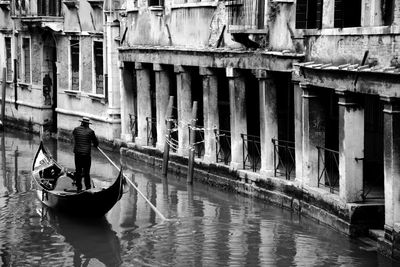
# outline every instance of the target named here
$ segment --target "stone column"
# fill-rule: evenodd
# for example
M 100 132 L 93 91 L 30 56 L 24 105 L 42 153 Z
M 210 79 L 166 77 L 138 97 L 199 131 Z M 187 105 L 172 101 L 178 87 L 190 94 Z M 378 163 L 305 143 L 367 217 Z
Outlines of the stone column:
M 261 156 L 261 166 L 260 173 L 270 176 L 274 174 L 274 146 L 272 140 L 273 138 L 278 139 L 278 123 L 277 100 L 277 89 L 273 79 L 271 75 L 265 70 L 257 70 L 256 76 L 259 81 L 260 121 L 260 134 Z
M 361 200 L 361 195 L 363 188 L 363 174 L 364 142 L 364 110 L 358 102 L 357 104 L 355 97 L 351 94 L 344 91 L 336 90 L 339 97 L 339 178 L 339 197 L 348 203 Z
M 304 183 L 310 186 L 317 187 L 318 185 L 318 151 L 316 146 L 325 146 L 325 112 L 321 97 L 316 92 L 314 88 L 307 84 L 300 83 L 300 86 L 303 90 L 303 111 L 302 109 L 303 121 L 302 127 L 303 135 L 303 144 L 302 142 L 303 152 L 302 156 L 303 162 L 303 175 Z
M 303 90 L 300 86 L 300 81 L 293 81 L 294 93 L 294 109 L 295 115 L 294 113 L 295 133 L 295 161 L 296 165 L 295 168 L 296 180 L 302 182 L 303 182 L 303 149 L 302 145 L 303 135 L 302 126 L 303 128 L 302 115 L 302 109 L 303 97 L 302 99 Z
M 246 88 L 245 83 L 244 77 L 240 75 L 239 71 L 235 69 L 231 68 L 226 68 L 226 74 L 229 80 L 229 88 L 230 110 L 231 143 L 231 167 L 234 169 L 242 168 L 243 164 L 243 145 L 242 141 L 241 134 L 247 134 L 246 102 L 245 93 Z
M 204 136 L 205 148 L 204 161 L 209 162 L 216 163 L 216 143 L 215 134 L 213 129 L 219 129 L 219 122 L 218 99 L 218 79 L 216 73 L 212 69 L 206 68 L 199 68 L 201 77 L 202 75 L 203 89 L 203 109 L 204 129 L 205 127 Z
M 157 134 L 157 142 L 156 147 L 161 150 L 164 148 L 165 139 L 166 131 L 166 126 L 165 117 L 169 100 L 170 92 L 170 80 L 168 71 L 164 67 L 159 64 L 154 64 L 153 69 L 155 72 L 155 80 L 156 102 L 156 112 Z
M 400 223 L 400 101 L 397 99 L 386 97 L 380 98 L 385 101 L 384 106 L 384 132 L 383 136 L 384 140 L 384 178 L 385 212 L 385 231 L 392 234 L 395 223 Z
M 129 116 L 128 112 L 129 100 L 128 96 L 129 92 L 127 91 L 129 87 L 126 83 L 128 81 L 129 73 L 124 67 L 124 62 L 120 62 L 120 82 L 121 80 L 120 86 L 121 118 L 121 139 L 125 141 L 131 141 L 132 139 L 132 135 L 129 129 Z
M 146 117 L 152 117 L 151 110 L 151 104 L 150 81 L 150 69 L 146 69 L 141 63 L 135 63 L 136 74 L 137 84 L 137 103 L 138 101 L 137 110 L 137 119 L 138 131 L 137 138 L 134 142 L 143 146 L 147 145 L 147 124 Z
M 111 21 L 111 17 L 107 17 L 107 21 L 105 26 L 105 30 L 107 35 L 107 39 L 104 43 L 104 50 L 106 54 L 107 60 L 105 63 L 105 69 L 107 69 L 108 79 L 108 113 L 110 117 L 119 118 L 120 116 L 120 88 L 119 90 L 120 82 L 120 76 L 118 60 L 118 45 L 114 40 L 119 34 L 119 23 Z
M 192 103 L 191 84 L 191 77 L 190 72 L 186 70 L 181 66 L 174 66 L 174 70 L 176 74 L 177 97 L 178 119 L 179 128 L 178 129 L 178 154 L 182 156 L 188 156 L 189 140 L 189 134 L 188 125 L 191 120 Z

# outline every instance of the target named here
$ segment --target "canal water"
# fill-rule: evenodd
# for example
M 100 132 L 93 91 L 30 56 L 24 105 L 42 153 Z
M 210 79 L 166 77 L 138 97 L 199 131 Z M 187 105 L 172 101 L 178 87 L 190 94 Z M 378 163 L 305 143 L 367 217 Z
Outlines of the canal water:
M 0 266 L 221 266 L 394 266 L 399 265 L 377 254 L 373 247 L 347 237 L 314 221 L 261 201 L 232 193 L 222 192 L 198 183 L 188 187 L 184 178 L 175 177 L 161 178 L 159 171 L 147 167 L 142 163 L 126 159 L 133 168 L 125 170 L 126 176 L 137 184 L 139 189 L 160 211 L 170 221 L 162 221 L 139 194 L 131 186 L 127 186 L 123 197 L 102 220 L 94 221 L 77 220 L 55 213 L 40 204 L 31 188 L 31 180 L 30 171 L 33 157 L 39 144 L 39 137 L 13 131 L 1 134 L 0 208 Z M 93 153 L 92 168 L 92 178 L 98 184 L 109 184 L 117 175 L 117 171 L 96 149 Z M 73 168 L 72 144 L 48 139 L 43 140 L 53 155 L 64 167 Z M 120 159 L 118 153 L 108 153 L 118 165 L 126 161 Z

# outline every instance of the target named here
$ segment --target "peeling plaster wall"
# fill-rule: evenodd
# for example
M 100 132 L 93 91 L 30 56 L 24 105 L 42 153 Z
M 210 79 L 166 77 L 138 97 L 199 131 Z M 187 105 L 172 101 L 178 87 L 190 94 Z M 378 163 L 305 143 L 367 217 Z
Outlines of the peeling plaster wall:
M 224 2 L 209 1 L 210 5 L 204 5 L 205 2 L 195 2 L 204 6 L 176 5 L 179 1 L 165 0 L 164 11 L 147 9 L 147 1 L 140 0 L 137 9 L 132 9 L 132 7 L 128 6 L 126 19 L 124 19 L 124 25 L 121 29 L 121 35 L 127 26 L 128 28 L 124 42 L 124 46 L 138 45 L 183 46 L 201 48 L 216 45 L 216 41 L 220 36 L 227 17 Z M 236 47 L 241 45 L 232 41 L 229 33 L 225 29 L 224 36 L 224 45 Z
M 292 3 L 273 3 L 277 6 L 276 13 L 272 13 L 270 5 L 268 9 L 267 15 L 269 30 L 269 49 L 276 51 L 289 50 L 294 50 L 295 47 L 292 40 L 291 36 L 291 32 L 295 28 L 294 24 L 295 20 L 295 5 Z M 271 5 L 271 2 L 268 3 Z
M 369 50 L 369 60 L 372 65 L 371 61 L 376 59 L 376 63 L 372 63 L 385 67 L 390 66 L 392 59 L 400 56 L 400 49 L 399 40 L 400 35 L 390 34 L 382 35 L 384 34 L 370 35 L 335 35 L 313 36 L 307 38 L 306 45 L 306 49 L 307 61 L 314 61 L 337 64 L 354 63 L 360 64 L 366 50 Z

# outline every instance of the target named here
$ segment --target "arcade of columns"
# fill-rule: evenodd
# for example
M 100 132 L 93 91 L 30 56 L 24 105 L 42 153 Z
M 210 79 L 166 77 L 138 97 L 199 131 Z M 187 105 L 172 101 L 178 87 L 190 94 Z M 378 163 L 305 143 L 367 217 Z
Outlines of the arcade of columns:
M 156 149 L 163 150 L 166 131 L 165 117 L 170 91 L 171 77 L 163 64 L 152 64 L 151 68 L 137 61 L 129 72 L 122 62 L 120 67 L 122 78 L 121 102 L 122 138 L 128 141 L 132 139 L 128 124 L 127 112 L 134 104 L 133 93 L 127 89 L 128 79 L 136 79 L 138 132 L 135 141 L 137 145 L 146 146 L 147 131 L 146 117 L 156 117 L 157 137 Z M 318 157 L 316 146 L 324 146 L 326 130 L 325 107 L 320 96 L 321 89 L 293 78 L 295 116 L 294 116 L 296 175 L 296 180 L 303 188 L 318 188 L 318 175 L 317 171 Z M 363 188 L 364 130 L 364 108 L 355 95 L 343 90 L 334 90 L 338 98 L 339 120 L 339 133 L 338 137 L 339 151 L 339 197 L 344 204 L 360 201 Z M 387 229 L 393 229 L 395 222 L 400 222 L 400 204 L 399 199 L 400 179 L 393 179 L 400 176 L 399 152 L 400 148 L 400 106 L 395 99 L 382 97 L 380 101 L 385 101 L 384 118 L 384 156 L 385 202 L 385 224 Z M 278 119 L 277 88 L 272 78 L 274 73 L 266 70 L 255 70 L 253 72 L 258 80 L 259 88 L 261 160 L 260 176 L 272 177 L 274 169 L 274 148 L 271 139 L 278 137 Z M 230 169 L 241 169 L 243 151 L 241 133 L 247 133 L 247 125 L 245 99 L 246 83 L 241 69 L 225 68 L 225 75 L 229 82 L 230 127 L 231 137 L 231 157 Z M 215 69 L 199 67 L 199 74 L 202 78 L 203 100 L 204 145 L 205 151 L 203 161 L 212 163 L 216 163 L 216 148 L 214 132 L 209 129 L 218 128 L 220 124 L 218 110 L 218 75 Z M 176 97 L 178 121 L 190 122 L 192 103 L 191 74 L 184 66 L 172 66 L 176 77 Z M 156 114 L 152 114 L 151 103 L 151 71 L 155 74 Z M 178 133 L 179 148 L 189 147 L 188 130 L 180 129 Z M 178 149 L 178 155 L 187 156 L 186 149 Z

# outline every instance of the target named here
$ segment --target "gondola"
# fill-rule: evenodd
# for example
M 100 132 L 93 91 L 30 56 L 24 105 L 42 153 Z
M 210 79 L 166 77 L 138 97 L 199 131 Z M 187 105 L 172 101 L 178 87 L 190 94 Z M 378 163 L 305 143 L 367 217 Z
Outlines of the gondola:
M 73 186 L 73 176 L 64 168 L 55 161 L 41 141 L 33 161 L 32 172 L 33 185 L 40 201 L 47 206 L 57 211 L 81 217 L 102 217 L 117 203 L 122 196 L 123 192 L 123 187 L 125 183 L 122 171 L 122 167 L 117 178 L 111 186 L 107 188 L 95 187 L 88 190 L 77 191 L 75 186 Z

